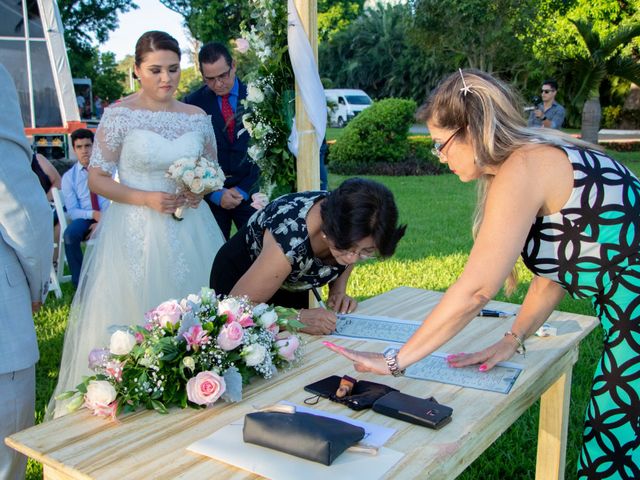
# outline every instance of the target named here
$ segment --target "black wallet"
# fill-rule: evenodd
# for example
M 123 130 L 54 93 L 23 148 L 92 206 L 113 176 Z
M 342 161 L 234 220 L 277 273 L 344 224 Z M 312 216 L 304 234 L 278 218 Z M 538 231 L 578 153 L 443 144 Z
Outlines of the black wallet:
M 439 429 L 451 421 L 451 417 L 453 409 L 447 406 L 440 404 L 433 398 L 424 399 L 405 394 L 398 391 L 394 391 L 378 399 L 373 405 L 373 410 L 384 415 L 399 419 L 408 422 L 434 429 Z
M 335 393 L 339 386 L 341 377 L 334 375 L 305 386 L 304 389 L 309 392 L 324 398 L 328 398 L 335 402 L 343 404 L 355 411 L 371 408 L 376 401 L 380 398 L 391 392 L 397 392 L 397 389 L 379 383 L 362 380 L 356 382 L 350 394 L 341 398 L 337 397 Z
M 305 413 L 256 412 L 245 415 L 243 431 L 243 438 L 245 442 L 269 448 L 326 465 L 331 465 L 336 458 L 348 448 L 364 438 L 365 432 L 363 428 L 336 419 Z

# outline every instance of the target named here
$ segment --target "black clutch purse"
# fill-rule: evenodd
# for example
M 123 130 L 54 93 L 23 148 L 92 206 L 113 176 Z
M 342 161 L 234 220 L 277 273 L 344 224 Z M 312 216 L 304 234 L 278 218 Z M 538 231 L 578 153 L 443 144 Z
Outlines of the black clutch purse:
M 365 429 L 335 419 L 304 413 L 255 412 L 245 415 L 243 431 L 243 438 L 245 442 L 269 448 L 312 461 L 329 465 L 346 449 L 364 438 Z
M 341 403 L 353 410 L 361 410 L 372 407 L 375 402 L 380 398 L 391 392 L 397 392 L 398 390 L 383 384 L 362 380 L 355 382 L 351 394 L 343 397 L 337 397 L 335 394 L 340 384 L 341 377 L 334 375 L 308 385 L 303 388 L 309 392 L 324 398 L 328 398 L 335 402 Z
M 451 421 L 451 416 L 454 409 L 438 403 L 433 397 L 424 399 L 405 394 L 396 391 L 388 394 L 376 401 L 373 406 L 373 410 L 384 415 L 399 419 L 408 422 L 434 429 L 439 429 Z

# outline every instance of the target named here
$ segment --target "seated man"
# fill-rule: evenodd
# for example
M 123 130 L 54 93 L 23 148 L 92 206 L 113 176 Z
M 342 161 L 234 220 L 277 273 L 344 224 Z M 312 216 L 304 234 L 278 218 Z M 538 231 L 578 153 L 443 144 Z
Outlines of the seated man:
M 94 135 L 89 129 L 77 129 L 71 135 L 72 147 L 79 161 L 65 173 L 62 179 L 62 193 L 66 210 L 71 221 L 64 233 L 65 252 L 71 273 L 73 284 L 77 289 L 83 256 L 81 248 L 81 242 L 89 238 L 93 233 L 100 219 L 101 213 L 109 206 L 109 200 L 90 192 L 88 185 L 88 174 L 87 169 L 92 151 Z

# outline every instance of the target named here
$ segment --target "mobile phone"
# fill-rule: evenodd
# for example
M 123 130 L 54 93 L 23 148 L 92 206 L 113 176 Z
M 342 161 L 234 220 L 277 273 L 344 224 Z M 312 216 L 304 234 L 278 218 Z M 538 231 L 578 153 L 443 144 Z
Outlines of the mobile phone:
M 330 394 L 335 394 L 336 390 L 339 388 L 341 377 L 336 375 L 332 375 L 323 379 L 305 386 L 304 389 L 306 391 L 324 398 L 329 398 Z
M 425 399 L 412 396 L 396 391 L 389 393 L 378 400 L 373 405 L 373 410 L 379 413 L 411 423 L 434 429 L 440 429 L 451 421 L 453 409 L 447 406 L 437 403 L 434 398 Z

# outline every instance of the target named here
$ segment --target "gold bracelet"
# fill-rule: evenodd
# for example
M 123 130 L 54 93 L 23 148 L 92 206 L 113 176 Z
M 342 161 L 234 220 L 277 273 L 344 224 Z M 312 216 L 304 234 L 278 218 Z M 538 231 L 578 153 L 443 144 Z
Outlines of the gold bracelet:
M 511 336 L 515 339 L 518 344 L 518 348 L 516 350 L 517 353 L 522 355 L 526 357 L 526 348 L 524 342 L 522 338 L 512 331 L 508 331 L 503 335 L 506 336 Z

